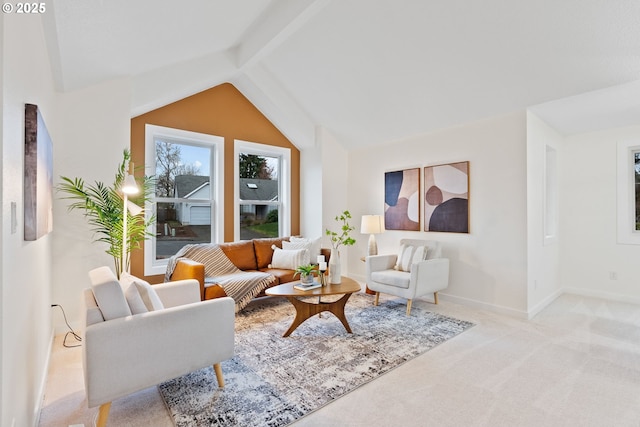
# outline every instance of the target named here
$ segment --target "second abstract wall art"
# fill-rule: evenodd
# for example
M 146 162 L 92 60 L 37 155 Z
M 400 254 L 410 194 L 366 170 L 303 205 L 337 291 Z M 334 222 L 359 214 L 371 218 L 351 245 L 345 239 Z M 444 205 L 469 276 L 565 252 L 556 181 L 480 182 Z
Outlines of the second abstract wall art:
M 424 231 L 469 233 L 469 161 L 425 167 L 424 172 L 425 199 L 424 218 Z

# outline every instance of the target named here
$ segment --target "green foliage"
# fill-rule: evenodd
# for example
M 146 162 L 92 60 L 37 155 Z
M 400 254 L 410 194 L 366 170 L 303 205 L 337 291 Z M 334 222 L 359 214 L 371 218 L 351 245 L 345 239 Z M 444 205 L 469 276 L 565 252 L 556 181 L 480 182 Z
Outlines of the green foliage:
M 120 190 L 125 177 L 125 167 L 130 158 L 129 150 L 124 150 L 122 162 L 117 171 L 113 184 L 109 186 L 97 181 L 92 185 L 87 185 L 82 178 L 69 178 L 61 175 L 62 182 L 57 187 L 57 191 L 67 194 L 63 199 L 73 200 L 68 207 L 69 211 L 78 209 L 82 211 L 96 237 L 94 241 L 106 243 L 109 247 L 105 252 L 114 258 L 116 271 L 118 278 L 123 270 L 121 263 L 123 239 L 123 216 L 124 200 Z M 133 216 L 127 211 L 127 219 L 128 251 L 141 246 L 145 239 L 152 235 L 147 231 L 149 226 L 155 222 L 155 215 L 145 221 L 144 211 L 138 215 Z M 131 202 L 143 208 L 155 189 L 152 177 L 145 176 L 141 179 L 137 179 L 138 185 L 142 190 L 138 195 L 130 197 Z
M 245 227 L 251 230 L 261 234 L 265 237 L 278 237 L 279 233 L 278 226 L 278 222 L 274 223 L 270 223 L 256 224 Z
M 275 209 L 270 211 L 269 212 L 266 217 L 266 222 L 269 223 L 277 223 L 278 221 L 278 211 L 279 210 Z
M 310 264 L 307 265 L 301 265 L 296 268 L 293 276 L 295 279 L 296 275 L 306 276 L 311 275 L 315 271 L 316 267 Z
M 261 156 L 241 153 L 239 157 L 239 178 L 262 179 L 272 179 L 272 172 L 273 172 L 267 163 L 267 159 Z
M 355 227 L 351 226 L 348 220 L 352 218 L 350 213 L 348 210 L 344 210 L 341 215 L 335 217 L 335 220 L 341 224 L 340 231 L 336 232 L 326 229 L 326 235 L 330 236 L 331 242 L 334 249 L 338 249 L 340 245 L 350 246 L 355 244 L 356 240 L 350 237 L 349 234 L 351 231 L 355 230 Z

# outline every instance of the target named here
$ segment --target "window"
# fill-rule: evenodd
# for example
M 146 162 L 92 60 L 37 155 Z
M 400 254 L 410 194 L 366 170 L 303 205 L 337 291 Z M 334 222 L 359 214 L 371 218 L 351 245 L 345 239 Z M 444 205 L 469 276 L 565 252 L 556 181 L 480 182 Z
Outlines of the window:
M 235 195 L 236 203 L 234 227 L 236 240 L 246 240 L 254 238 L 286 236 L 290 234 L 290 149 L 242 141 L 235 141 Z
M 617 148 L 617 225 L 618 242 L 625 244 L 640 244 L 640 141 L 637 140 L 633 141 L 619 141 Z
M 222 165 L 223 138 L 204 134 L 150 125 L 146 125 L 145 132 L 147 174 L 155 177 L 155 195 L 148 209 L 149 215 L 155 214 L 156 218 L 155 228 L 151 232 L 154 236 L 145 242 L 145 275 L 164 274 L 168 259 L 187 244 L 208 243 L 217 241 L 216 237 L 221 235 L 222 217 L 221 203 L 223 190 L 219 183 L 223 182 Z

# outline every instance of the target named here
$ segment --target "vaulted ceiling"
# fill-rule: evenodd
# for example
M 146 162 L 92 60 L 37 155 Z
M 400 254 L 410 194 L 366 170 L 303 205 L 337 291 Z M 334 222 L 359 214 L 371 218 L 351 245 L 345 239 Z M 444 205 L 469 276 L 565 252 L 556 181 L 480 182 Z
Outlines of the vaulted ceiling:
M 640 123 L 640 2 L 636 0 L 190 0 L 53 0 L 43 20 L 54 75 L 61 91 L 70 91 L 119 77 L 132 79 L 132 117 L 224 82 L 231 82 L 246 95 L 285 135 L 301 148 L 313 145 L 317 126 L 328 129 L 348 149 L 393 141 L 479 119 L 529 108 L 564 133 Z

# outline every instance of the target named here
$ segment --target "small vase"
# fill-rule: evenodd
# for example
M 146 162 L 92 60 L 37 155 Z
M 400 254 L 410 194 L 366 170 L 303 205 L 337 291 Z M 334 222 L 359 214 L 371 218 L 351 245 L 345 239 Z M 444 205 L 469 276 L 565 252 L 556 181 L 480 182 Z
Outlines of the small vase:
M 329 284 L 341 284 L 341 268 L 340 255 L 338 250 L 332 248 L 329 263 Z
M 313 283 L 313 275 L 311 274 L 301 274 L 300 277 L 300 282 L 304 284 L 309 284 Z

